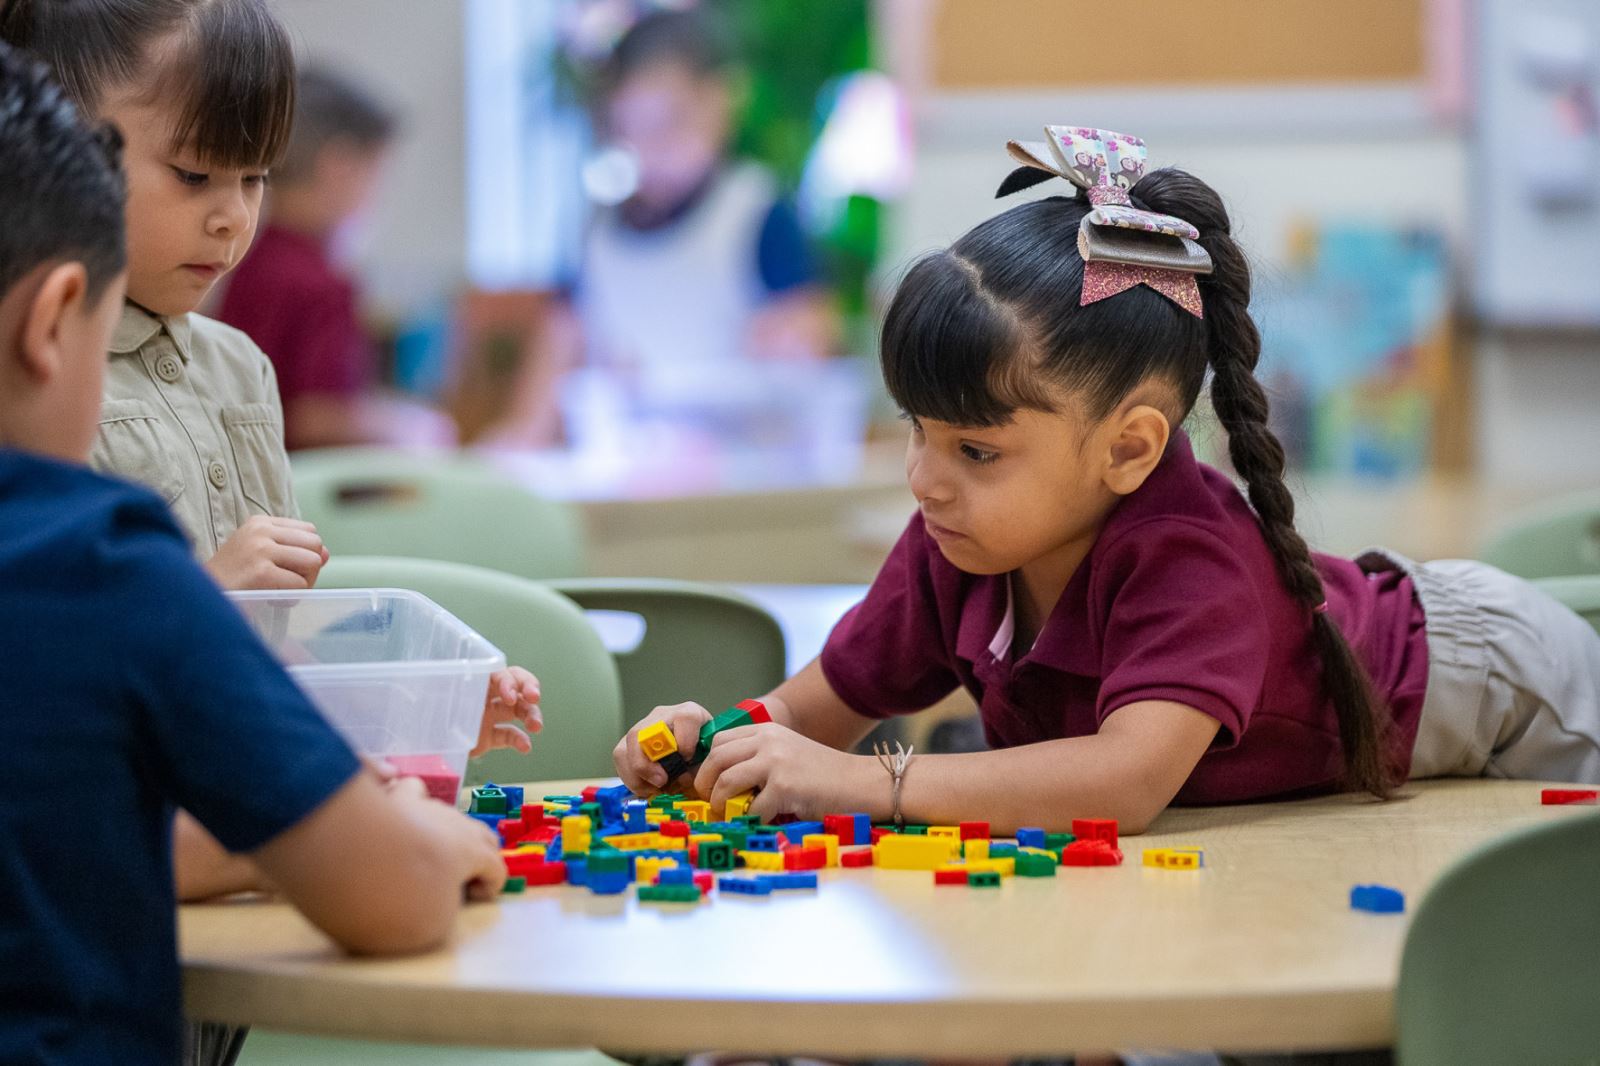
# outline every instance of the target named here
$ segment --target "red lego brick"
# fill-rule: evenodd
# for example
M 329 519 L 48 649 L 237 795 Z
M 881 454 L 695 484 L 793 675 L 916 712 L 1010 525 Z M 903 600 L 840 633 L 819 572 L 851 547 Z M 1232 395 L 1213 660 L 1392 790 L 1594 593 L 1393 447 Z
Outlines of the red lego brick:
M 665 837 L 686 839 L 691 835 L 688 823 L 680 820 L 669 820 L 662 823 L 659 828 L 660 834 Z
M 1117 822 L 1112 819 L 1073 819 L 1072 824 L 1072 832 L 1079 841 L 1092 840 L 1101 840 L 1116 849 L 1118 842 Z
M 521 820 L 503 819 L 497 823 L 497 828 L 504 846 L 513 846 L 521 841 L 527 831 L 527 826 Z
M 541 885 L 553 885 L 565 883 L 567 876 L 567 868 L 565 862 L 553 862 L 531 867 L 520 876 L 526 877 L 528 886 Z
M 870 843 L 876 844 L 885 836 L 893 835 L 895 831 L 886 827 L 873 827 L 871 833 L 871 839 Z
M 958 886 L 966 886 L 969 872 L 962 866 L 948 869 L 937 869 L 933 871 L 935 886 L 949 885 Z
M 960 839 L 964 841 L 974 839 L 985 840 L 990 839 L 990 827 L 988 821 L 959 822 Z
M 873 855 L 870 847 L 862 847 L 853 850 L 841 851 L 839 859 L 841 867 L 854 868 L 869 867 L 873 866 Z
M 1113 866 L 1122 864 L 1123 856 L 1120 850 L 1100 839 L 1080 840 L 1068 845 L 1063 851 L 1061 865 L 1080 867 Z
M 599 786 L 592 785 L 582 789 L 581 796 L 584 803 L 593 803 L 598 801 L 598 794 Z
M 823 819 L 824 833 L 837 836 L 841 847 L 854 845 L 858 843 L 854 838 L 854 817 L 847 815 L 825 815 Z M 862 844 L 868 843 L 861 840 Z
M 521 822 L 530 828 L 543 825 L 544 821 L 543 804 L 524 804 L 520 811 Z
M 547 865 L 542 855 L 530 851 L 504 856 L 504 860 L 509 876 L 530 876 L 535 869 Z
M 748 712 L 753 724 L 771 723 L 771 716 L 766 707 L 759 700 L 747 699 L 736 704 L 737 708 Z
M 784 870 L 789 871 L 805 871 L 823 869 L 826 865 L 827 852 L 825 847 L 815 846 L 811 847 L 789 848 L 783 850 Z
M 693 876 L 694 883 L 701 891 L 703 895 L 708 895 L 712 890 L 715 878 L 715 872 L 708 870 L 696 871 Z
M 1579 804 L 1592 805 L 1600 803 L 1600 790 L 1586 789 L 1544 789 L 1541 794 L 1541 804 L 1546 805 L 1570 805 Z

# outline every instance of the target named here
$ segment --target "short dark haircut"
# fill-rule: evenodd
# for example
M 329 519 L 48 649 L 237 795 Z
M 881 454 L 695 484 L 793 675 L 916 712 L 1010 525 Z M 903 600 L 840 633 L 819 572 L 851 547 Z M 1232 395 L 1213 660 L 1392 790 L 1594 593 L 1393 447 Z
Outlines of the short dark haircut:
M 176 101 L 178 116 L 173 132 L 174 148 L 190 148 L 206 165 L 238 169 L 274 166 L 287 147 L 294 111 L 295 65 L 289 36 L 262 0 L 0 0 L 0 41 L 30 50 L 45 62 L 85 114 L 96 115 L 107 93 L 139 79 L 146 84 L 145 98 Z M 174 47 L 158 56 L 151 51 L 169 39 Z
M 729 73 L 739 65 L 739 53 L 730 28 L 712 13 L 696 10 L 681 11 L 658 11 L 644 17 L 629 30 L 616 45 L 603 74 L 602 87 L 608 94 L 639 71 L 661 63 L 675 63 L 702 77 Z
M 387 105 L 354 81 L 323 67 L 309 66 L 301 71 L 298 79 L 293 130 L 286 152 L 275 174 L 280 181 L 299 181 L 308 175 L 319 152 L 332 141 L 346 141 L 364 149 L 379 149 L 393 138 L 398 123 L 395 114 Z
M 88 275 L 90 299 L 97 299 L 104 286 L 124 270 L 126 258 L 124 227 L 125 186 L 120 166 L 120 139 L 111 128 L 91 129 L 44 66 L 23 53 L 0 42 L 0 296 L 38 266 L 58 261 L 81 261 Z

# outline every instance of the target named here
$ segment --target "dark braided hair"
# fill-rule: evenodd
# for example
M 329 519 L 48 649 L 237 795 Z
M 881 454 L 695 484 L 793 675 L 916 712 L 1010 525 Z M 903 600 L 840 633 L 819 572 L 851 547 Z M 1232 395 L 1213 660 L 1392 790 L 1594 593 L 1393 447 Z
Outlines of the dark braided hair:
M 1142 382 L 1162 381 L 1176 391 L 1178 410 L 1167 412 L 1176 425 L 1192 410 L 1210 369 L 1212 404 L 1228 436 L 1230 453 L 1287 592 L 1310 613 L 1313 645 L 1320 659 L 1324 689 L 1339 719 L 1346 786 L 1386 797 L 1394 777 L 1383 752 L 1383 725 L 1387 720 L 1364 668 L 1327 612 L 1322 581 L 1303 537 L 1294 528 L 1294 502 L 1283 480 L 1284 450 L 1267 426 L 1268 398 L 1253 373 L 1260 355 L 1260 335 L 1249 313 L 1250 270 L 1219 195 L 1202 181 L 1178 169 L 1151 171 L 1130 190 L 1134 206 L 1186 219 L 1200 231 L 1200 242 L 1212 257 L 1215 272 L 1200 279 L 1205 317 L 1199 320 L 1144 285 L 1081 308 L 1083 261 L 1076 246 L 1079 223 L 1091 207 L 1084 198 L 1053 197 L 1017 206 L 978 225 L 947 250 L 926 256 L 908 271 L 886 314 L 880 355 L 888 391 L 904 410 L 918 417 L 960 425 L 989 426 L 1007 423 L 1017 409 L 1054 410 L 1051 387 L 1077 395 L 1095 421 L 1108 415 Z

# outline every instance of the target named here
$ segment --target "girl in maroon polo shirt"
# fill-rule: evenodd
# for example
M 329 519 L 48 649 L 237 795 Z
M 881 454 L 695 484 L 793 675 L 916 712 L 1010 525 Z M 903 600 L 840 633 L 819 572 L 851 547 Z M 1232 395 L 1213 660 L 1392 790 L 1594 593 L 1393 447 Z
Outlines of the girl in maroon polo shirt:
M 1075 153 L 1014 144 L 1013 156 L 1088 190 L 1022 205 L 989 220 L 910 270 L 887 313 L 880 355 L 887 385 L 911 425 L 906 470 L 919 507 L 864 600 L 838 624 L 819 659 L 764 698 L 774 722 L 722 733 L 689 786 L 714 802 L 754 789 L 756 815 L 858 812 L 938 824 L 985 817 L 1000 831 L 1099 815 L 1139 832 L 1169 803 L 1220 803 L 1351 789 L 1383 796 L 1409 776 L 1464 774 L 1600 781 L 1600 638 L 1574 614 L 1522 581 L 1475 562 L 1415 563 L 1381 552 L 1353 561 L 1312 553 L 1294 526 L 1281 446 L 1267 427 L 1268 399 L 1253 374 L 1261 344 L 1249 311 L 1250 273 L 1218 194 L 1194 176 L 1167 168 L 1125 184 L 1103 178 L 1134 153 L 1143 174 L 1143 143 L 1103 131 L 1050 127 L 1063 146 L 1089 138 L 1102 158 L 1074 170 Z M 876 758 L 848 753 L 879 718 L 923 710 L 962 686 L 978 701 L 990 752 L 912 757 L 897 794 Z M 1210 397 L 1249 502 L 1226 476 L 1197 462 L 1181 428 L 1210 372 Z M 640 754 L 632 731 L 617 747 L 618 772 L 637 791 L 665 788 L 667 774 Z M 641 725 L 666 720 L 689 750 L 708 712 L 689 704 L 655 710 Z M 1019 170 L 1001 192 L 1036 181 Z

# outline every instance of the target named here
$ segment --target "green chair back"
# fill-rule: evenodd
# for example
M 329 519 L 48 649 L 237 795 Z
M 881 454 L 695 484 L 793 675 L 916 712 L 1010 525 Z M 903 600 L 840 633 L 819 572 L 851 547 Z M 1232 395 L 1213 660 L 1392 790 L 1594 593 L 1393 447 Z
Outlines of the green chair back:
M 635 614 L 644 622 L 643 637 L 635 647 L 616 653 L 626 720 L 630 725 L 659 705 L 694 701 L 716 713 L 740 700 L 766 694 L 786 677 L 785 639 L 779 624 L 766 609 L 738 593 L 690 582 L 652 579 L 583 579 L 548 582 L 587 611 Z
M 1573 610 L 1600 632 L 1600 575 L 1581 575 L 1537 580 L 1532 583 Z
M 320 450 L 294 454 L 292 470 L 295 492 L 303 517 L 315 524 L 332 554 L 418 557 L 465 563 L 529 578 L 575 577 L 585 573 L 582 526 L 576 511 L 568 504 L 543 498 L 481 460 L 465 453 L 396 451 L 366 448 Z
M 1555 1066 L 1600 1062 L 1600 909 L 1593 887 L 1600 883 L 1600 813 L 1564 814 L 1557 820 L 1495 840 L 1451 868 L 1421 902 L 1406 938 L 1395 1005 L 1400 1066 L 1493 1066 L 1519 1062 Z
M 469 784 L 492 780 L 508 782 L 610 776 L 615 772 L 611 752 L 624 731 L 620 685 L 614 661 L 585 616 L 571 601 L 539 583 L 478 567 L 433 560 L 387 557 L 335 556 L 324 569 L 318 584 L 326 588 L 403 588 L 428 596 L 504 651 L 508 663 L 527 668 L 540 679 L 545 730 L 534 738 L 530 756 L 503 749 L 473 760 L 468 769 Z
M 1517 516 L 1489 538 L 1479 553 L 1480 558 L 1510 573 L 1527 578 L 1538 578 L 1585 574 L 1600 574 L 1600 492 L 1588 492 L 1558 499 Z

